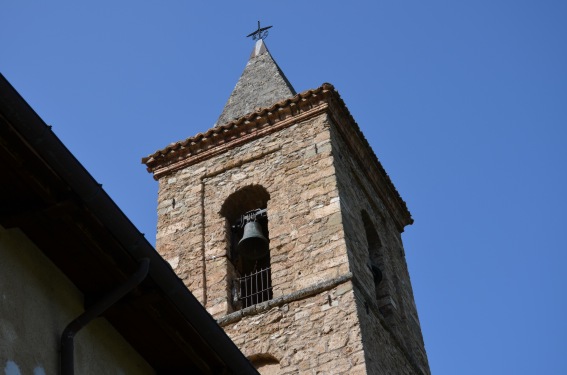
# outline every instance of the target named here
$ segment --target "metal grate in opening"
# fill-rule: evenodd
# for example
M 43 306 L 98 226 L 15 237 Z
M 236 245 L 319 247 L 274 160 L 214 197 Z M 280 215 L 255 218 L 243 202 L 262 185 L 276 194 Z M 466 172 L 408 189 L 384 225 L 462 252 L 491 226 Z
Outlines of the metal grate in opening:
M 272 299 L 271 270 L 270 266 L 253 272 L 237 279 L 240 290 L 239 297 L 243 308 L 245 308 Z

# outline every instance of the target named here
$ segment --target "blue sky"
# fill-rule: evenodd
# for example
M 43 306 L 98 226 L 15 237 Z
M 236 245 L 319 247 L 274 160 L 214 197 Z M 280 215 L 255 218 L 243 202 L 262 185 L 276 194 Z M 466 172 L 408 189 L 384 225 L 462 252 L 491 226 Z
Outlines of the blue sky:
M 567 1 L 482 1 L 351 1 L 271 2 L 248 1 L 230 2 L 146 1 L 50 2 L 6 0 L 0 8 L 0 71 L 48 124 L 153 244 L 155 239 L 157 185 L 139 160 L 170 143 L 206 130 L 214 124 L 245 65 L 254 43 L 245 36 L 256 28 L 257 20 L 273 27 L 266 42 L 274 57 L 298 92 L 329 82 L 335 85 L 413 214 L 415 223 L 402 234 L 432 373 L 437 375 L 476 374 L 567 374 L 567 248 L 565 230 L 567 203 Z

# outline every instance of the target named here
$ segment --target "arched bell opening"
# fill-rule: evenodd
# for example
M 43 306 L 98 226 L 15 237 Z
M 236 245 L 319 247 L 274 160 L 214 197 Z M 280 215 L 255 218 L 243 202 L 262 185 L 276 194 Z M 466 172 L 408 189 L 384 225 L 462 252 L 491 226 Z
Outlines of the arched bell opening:
M 388 284 L 385 260 L 384 248 L 380 238 L 368 213 L 364 209 L 361 213 L 363 223 L 368 247 L 368 267 L 373 277 L 376 299 L 381 313 L 386 316 L 392 314 L 392 299 Z
M 271 267 L 270 262 L 267 202 L 271 197 L 262 185 L 250 185 L 236 191 L 225 200 L 220 212 L 227 220 L 227 237 L 230 263 L 229 268 L 229 283 L 228 288 L 231 295 L 232 307 L 236 310 L 257 304 L 272 299 Z

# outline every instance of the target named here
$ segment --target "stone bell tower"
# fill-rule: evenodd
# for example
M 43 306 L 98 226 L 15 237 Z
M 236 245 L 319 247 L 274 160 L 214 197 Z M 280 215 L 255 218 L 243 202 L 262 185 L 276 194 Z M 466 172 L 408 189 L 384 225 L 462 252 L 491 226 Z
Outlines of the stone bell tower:
M 249 61 L 215 126 L 188 139 L 174 143 L 142 160 L 159 184 L 157 250 L 168 260 L 179 276 L 262 374 L 430 374 L 400 233 L 413 221 L 405 204 L 334 87 L 328 84 L 296 94 L 260 38 L 256 44 Z

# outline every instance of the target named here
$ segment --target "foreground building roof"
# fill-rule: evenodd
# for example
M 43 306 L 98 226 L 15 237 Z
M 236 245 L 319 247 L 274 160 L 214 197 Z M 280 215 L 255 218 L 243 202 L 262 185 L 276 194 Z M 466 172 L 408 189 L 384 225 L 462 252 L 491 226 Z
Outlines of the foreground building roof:
M 52 131 L 15 90 L 0 73 L 0 161 L 3 173 L 0 188 L 0 226 L 20 229 L 75 285 L 84 295 L 86 308 L 132 275 L 142 259 L 149 259 L 149 271 L 147 276 L 135 289 L 102 314 L 135 350 L 160 374 L 258 374 L 255 369 L 185 286 L 168 264 L 155 250 L 101 187 L 61 142 Z

